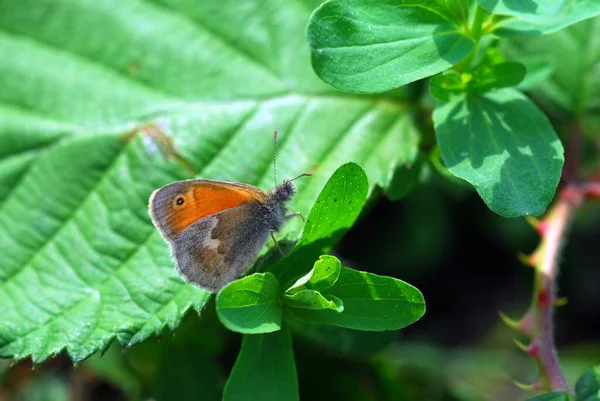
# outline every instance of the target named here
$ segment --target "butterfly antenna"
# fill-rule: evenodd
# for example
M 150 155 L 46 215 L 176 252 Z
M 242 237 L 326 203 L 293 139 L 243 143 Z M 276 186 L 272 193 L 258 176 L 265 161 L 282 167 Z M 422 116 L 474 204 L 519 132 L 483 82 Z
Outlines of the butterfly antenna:
M 275 130 L 274 133 L 274 149 L 273 153 L 274 153 L 273 159 L 274 177 L 274 185 L 277 186 L 276 173 L 276 158 L 277 140 L 277 130 Z
M 291 182 L 299 178 L 306 176 L 311 176 L 313 175 L 309 173 L 305 173 L 303 174 L 302 174 L 290 180 L 287 181 L 290 182 Z

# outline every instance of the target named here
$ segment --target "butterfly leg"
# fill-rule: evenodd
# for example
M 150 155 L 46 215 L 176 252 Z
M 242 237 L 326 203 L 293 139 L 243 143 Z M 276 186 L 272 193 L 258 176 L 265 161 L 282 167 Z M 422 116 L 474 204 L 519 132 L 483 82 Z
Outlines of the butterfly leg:
M 306 222 L 306 219 L 301 212 L 295 212 L 288 215 L 284 216 L 286 220 L 287 219 L 294 217 L 299 216 L 302 218 L 303 222 Z
M 279 245 L 275 238 L 274 233 L 275 232 L 274 230 L 270 230 L 270 234 L 272 239 L 282 256 L 283 257 L 285 257 L 286 256 L 282 249 Z

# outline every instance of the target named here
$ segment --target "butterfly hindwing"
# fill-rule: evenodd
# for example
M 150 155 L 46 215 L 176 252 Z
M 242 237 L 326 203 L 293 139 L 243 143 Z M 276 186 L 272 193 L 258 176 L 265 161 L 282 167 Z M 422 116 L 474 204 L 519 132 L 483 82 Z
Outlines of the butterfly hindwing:
M 249 267 L 268 238 L 272 223 L 271 219 L 263 212 L 261 204 L 253 201 L 204 218 L 190 225 L 177 236 L 177 241 L 170 241 L 171 247 L 177 263 L 177 269 L 186 279 L 205 289 L 216 292 L 224 286 L 235 279 L 245 270 Z

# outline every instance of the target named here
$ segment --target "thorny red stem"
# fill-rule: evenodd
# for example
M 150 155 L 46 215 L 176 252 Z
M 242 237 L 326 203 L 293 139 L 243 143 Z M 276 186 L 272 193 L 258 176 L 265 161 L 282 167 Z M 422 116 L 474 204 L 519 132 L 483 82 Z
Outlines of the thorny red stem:
M 545 388 L 552 391 L 568 390 L 568 386 L 558 358 L 553 335 L 553 314 L 556 304 L 560 303 L 556 293 L 556 281 L 560 256 L 570 222 L 585 199 L 600 199 L 600 173 L 591 180 L 583 183 L 579 181 L 579 165 L 581 161 L 582 134 L 579 122 L 570 128 L 569 144 L 562 176 L 562 185 L 556 201 L 543 219 L 535 226 L 541 238 L 541 243 L 528 260 L 535 270 L 534 292 L 529 310 L 519 322 L 512 325 L 529 337 L 531 341 L 525 351 L 537 361 L 541 377 L 532 386 L 524 386 L 534 389 Z
M 539 367 L 542 381 L 547 389 L 554 391 L 561 390 L 568 390 L 568 386 L 560 365 L 555 346 L 553 332 L 553 314 L 555 305 L 558 299 L 556 293 L 556 279 L 558 272 L 558 262 L 568 227 L 576 212 L 586 198 L 600 199 L 600 180 L 594 180 L 582 184 L 566 183 L 561 189 L 557 200 L 545 217 L 536 227 L 541 237 L 541 243 L 529 259 L 535 270 L 534 292 L 531 305 L 527 313 L 520 321 L 518 327 L 522 332 L 529 336 L 531 340 L 528 350 L 533 352 L 528 352 L 536 361 Z
M 565 186 L 561 191 L 558 202 L 554 206 L 545 220 L 548 226 L 538 250 L 534 253 L 536 262 L 535 287 L 535 293 L 529 312 L 532 316 L 534 329 L 532 339 L 539 347 L 539 352 L 537 360 L 541 373 L 551 390 L 567 390 L 568 387 L 557 356 L 553 333 L 553 321 L 554 301 L 557 297 L 555 280 L 558 272 L 558 262 L 566 231 L 575 211 L 580 205 L 583 198 L 580 192 L 569 186 Z

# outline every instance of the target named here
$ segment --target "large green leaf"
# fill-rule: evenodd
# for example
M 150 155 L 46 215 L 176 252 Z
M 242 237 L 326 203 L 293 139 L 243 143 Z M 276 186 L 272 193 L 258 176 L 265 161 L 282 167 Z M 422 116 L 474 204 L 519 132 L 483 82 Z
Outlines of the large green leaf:
M 341 164 L 351 159 L 363 165 L 372 185 L 388 186 L 396 167 L 413 161 L 417 153 L 418 136 L 405 106 L 387 99 L 341 96 L 316 78 L 312 71 L 304 31 L 312 7 L 298 1 L 273 1 L 268 8 L 258 2 L 159 0 L 150 1 L 122 0 L 4 0 L 0 6 L 0 245 L 0 303 L 3 308 L 0 324 L 0 356 L 21 359 L 31 355 L 36 363 L 64 349 L 77 361 L 106 346 L 115 338 L 123 345 L 133 345 L 168 327 L 175 328 L 188 308 L 202 309 L 210 295 L 183 282 L 174 271 L 168 248 L 147 217 L 147 201 L 153 190 L 172 181 L 193 176 L 160 149 L 173 147 L 190 163 L 196 177 L 240 181 L 268 188 L 272 186 L 272 132 L 279 129 L 278 176 L 287 179 L 308 171 L 314 175 L 298 181 L 299 192 L 290 207 L 306 214 L 329 176 Z M 298 219 L 287 224 L 286 231 L 297 234 L 302 222 Z
M 268 401 L 294 401 L 299 399 L 297 377 L 290 333 L 287 328 L 268 334 L 244 335 L 240 352 L 225 386 L 223 401 L 261 400 Z
M 562 145 L 546 116 L 527 98 L 514 89 L 503 89 L 480 96 L 467 95 L 442 104 L 435 109 L 433 116 L 439 147 L 446 165 L 453 174 L 471 183 L 491 210 L 507 217 L 542 214 L 553 197 L 559 180 L 564 160 Z
M 451 10 L 438 1 L 392 0 L 329 0 L 322 5 L 312 14 L 307 30 L 308 40 L 312 50 L 312 63 L 317 74 L 326 82 L 338 88 L 353 92 L 374 93 L 387 91 L 443 71 L 465 58 L 474 47 L 474 41 L 466 35 L 461 27 L 463 21 L 457 20 Z
M 600 43 L 596 38 L 600 37 L 600 17 L 578 24 L 551 35 L 536 37 L 516 38 L 506 41 L 502 48 L 508 57 L 517 61 L 524 60 L 529 71 L 531 65 L 544 60 L 549 66 L 551 72 L 549 77 L 538 81 L 528 88 L 534 98 L 554 115 L 580 116 L 589 109 L 600 109 L 600 75 L 597 70 L 600 62 Z
M 425 313 L 425 302 L 423 296 L 419 290 L 411 285 L 395 278 L 377 275 L 346 268 L 342 268 L 341 274 L 334 286 L 320 292 L 325 296 L 333 296 L 340 299 L 344 306 L 343 312 L 329 309 L 314 310 L 295 308 L 286 308 L 285 312 L 292 318 L 312 323 L 328 324 L 356 330 L 374 331 L 393 330 L 400 329 L 418 320 Z

